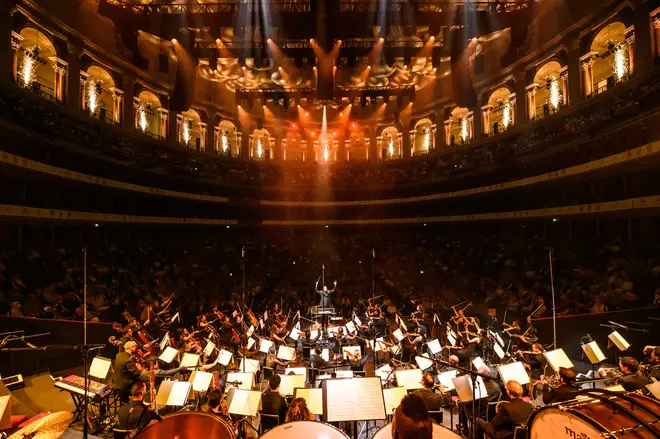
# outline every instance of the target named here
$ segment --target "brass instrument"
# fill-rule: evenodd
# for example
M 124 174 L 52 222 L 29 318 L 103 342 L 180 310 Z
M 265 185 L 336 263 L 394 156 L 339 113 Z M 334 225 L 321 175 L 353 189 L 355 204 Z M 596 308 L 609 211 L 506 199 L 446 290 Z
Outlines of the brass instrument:
M 558 375 L 541 375 L 541 381 L 545 381 L 544 382 L 549 388 L 554 389 L 561 387 L 561 381 Z
M 609 368 L 600 368 L 598 371 L 600 375 L 605 377 L 614 384 L 619 384 L 624 376 L 623 372 L 619 368 L 613 367 Z

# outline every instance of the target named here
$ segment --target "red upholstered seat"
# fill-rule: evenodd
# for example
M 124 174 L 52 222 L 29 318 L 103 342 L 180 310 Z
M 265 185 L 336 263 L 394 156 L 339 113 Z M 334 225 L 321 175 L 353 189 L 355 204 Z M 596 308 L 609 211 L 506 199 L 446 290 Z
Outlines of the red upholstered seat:
M 12 415 L 11 418 L 11 428 L 14 428 L 20 424 L 24 422 L 28 419 L 27 416 L 23 415 Z
M 34 422 L 49 415 L 51 413 L 46 412 L 42 412 L 26 420 L 19 425 L 20 430 L 21 429 Z

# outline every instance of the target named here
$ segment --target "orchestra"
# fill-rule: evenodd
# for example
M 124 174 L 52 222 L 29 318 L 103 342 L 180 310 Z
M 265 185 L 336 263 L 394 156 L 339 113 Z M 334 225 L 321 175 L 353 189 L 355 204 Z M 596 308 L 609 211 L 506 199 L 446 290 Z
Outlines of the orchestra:
M 197 373 L 211 373 L 213 378 L 205 388 L 188 396 L 188 409 L 205 410 L 241 437 L 252 423 L 229 409 L 232 391 L 241 385 L 230 377 L 231 373 L 245 373 L 247 365 L 256 364 L 252 386 L 261 389 L 261 414 L 277 416 L 277 422 L 265 415 L 261 421 L 266 430 L 286 421 L 292 409 L 296 419 L 314 419 L 304 399 L 297 401 L 291 393 L 281 393 L 281 377 L 305 369 L 306 386 L 320 386 L 319 378 L 333 378 L 341 372 L 356 377 L 378 377 L 380 368 L 389 367 L 389 372 L 381 377 L 384 388 L 395 385 L 397 371 L 416 369 L 420 356 L 432 362 L 420 375 L 419 387 L 409 392 L 419 398 L 435 422 L 442 422 L 441 410 L 455 408 L 459 415 L 458 432 L 466 436 L 474 429 L 490 434 L 507 433 L 532 411 L 531 401 L 535 408 L 571 401 L 583 391 L 575 369 L 561 366 L 555 372 L 548 360 L 546 347 L 539 341 L 528 317 L 525 330 L 515 320 L 499 325 L 481 324 L 483 315 L 470 315 L 471 302 L 448 307 L 446 315 L 427 313 L 421 302 L 413 300 L 403 305 L 412 311 L 406 315 L 401 314 L 387 297 L 369 297 L 365 308 L 356 307 L 338 318 L 332 307 L 332 290 L 318 288 L 318 282 L 314 289 L 321 297 L 320 306 L 311 308 L 325 312 L 307 314 L 275 304 L 266 309 L 237 302 L 223 311 L 214 305 L 208 313 L 199 313 L 193 325 L 187 326 L 175 317 L 181 313 L 180 302 L 173 294 L 159 308 L 157 300 L 145 305 L 138 318 L 124 313 L 125 323 L 112 325 L 122 336 L 110 338 L 117 350 L 110 386 L 122 403 L 118 426 L 130 432 L 171 413 L 172 408 L 156 403 L 157 393 L 164 382 L 193 382 Z M 602 367 L 597 371 L 604 386 L 621 385 L 625 391 L 648 393 L 646 386 L 658 378 L 660 347 L 648 345 L 642 350 L 649 364 L 641 364 L 630 356 L 619 357 L 617 367 Z M 440 374 L 453 370 L 456 379 L 475 369 L 482 378 L 485 392 L 479 403 L 456 400 L 457 390 L 439 382 Z M 497 367 L 520 362 L 524 385 L 498 374 Z M 144 409 L 144 416 L 134 414 L 136 405 Z M 509 399 L 507 406 L 487 404 Z M 166 349 L 172 349 L 173 357 L 163 356 Z M 430 347 L 435 341 L 439 350 L 431 351 Z M 182 365 L 184 357 L 194 359 Z

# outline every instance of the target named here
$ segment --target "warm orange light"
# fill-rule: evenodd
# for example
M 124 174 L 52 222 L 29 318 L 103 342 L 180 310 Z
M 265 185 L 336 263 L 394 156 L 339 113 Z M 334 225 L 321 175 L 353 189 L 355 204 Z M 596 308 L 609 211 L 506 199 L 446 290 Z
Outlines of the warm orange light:
M 384 41 L 384 37 L 383 39 L 382 37 L 378 39 L 379 43 L 383 43 Z
M 434 36 L 430 36 L 429 39 L 429 41 L 433 42 L 435 39 L 435 37 Z
M 352 125 L 352 128 L 355 128 L 356 126 L 356 125 L 354 122 Z
M 238 106 L 237 104 L 237 108 L 241 108 L 241 107 L 240 103 Z
M 270 43 L 268 44 L 272 43 L 272 39 L 270 38 L 268 38 L 267 41 L 267 43 Z
M 171 40 L 172 44 L 176 44 L 178 43 L 177 39 L 174 38 Z
M 295 128 L 296 128 L 296 124 L 292 124 L 292 127 Z
M 220 45 L 222 42 L 220 38 L 216 39 L 216 44 Z
M 343 41 L 339 40 L 337 41 L 338 45 L 341 45 L 343 43 L 341 42 Z

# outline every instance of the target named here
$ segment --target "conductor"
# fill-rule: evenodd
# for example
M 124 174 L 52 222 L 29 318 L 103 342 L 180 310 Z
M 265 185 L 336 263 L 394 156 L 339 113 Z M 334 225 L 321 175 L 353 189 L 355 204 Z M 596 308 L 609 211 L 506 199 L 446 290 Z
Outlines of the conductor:
M 334 292 L 337 285 L 337 280 L 334 281 L 334 286 L 332 290 L 328 290 L 327 286 L 323 286 L 321 290 L 318 289 L 318 279 L 315 285 L 316 293 L 320 295 L 319 307 L 323 312 L 325 308 L 329 308 L 333 305 L 330 298 L 330 294 Z M 328 318 L 328 314 L 324 312 L 322 314 L 322 332 L 325 336 L 327 334 Z

